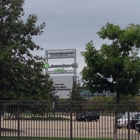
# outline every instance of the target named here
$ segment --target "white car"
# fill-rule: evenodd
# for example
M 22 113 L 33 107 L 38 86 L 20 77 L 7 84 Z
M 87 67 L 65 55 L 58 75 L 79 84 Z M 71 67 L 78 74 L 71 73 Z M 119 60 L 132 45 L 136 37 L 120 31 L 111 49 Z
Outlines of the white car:
M 122 114 L 122 117 L 117 120 L 117 127 L 119 128 L 126 127 L 128 122 L 128 112 L 125 112 L 123 116 Z M 139 112 L 130 112 L 129 114 L 130 118 L 129 117 L 130 121 L 134 115 L 138 113 Z

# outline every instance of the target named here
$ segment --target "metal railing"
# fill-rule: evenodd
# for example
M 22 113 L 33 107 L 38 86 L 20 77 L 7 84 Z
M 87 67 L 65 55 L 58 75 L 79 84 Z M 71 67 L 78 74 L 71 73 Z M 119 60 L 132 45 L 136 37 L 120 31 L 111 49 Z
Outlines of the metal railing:
M 72 140 L 79 139 L 94 139 L 98 138 L 102 140 L 108 140 L 109 138 L 113 138 L 114 131 L 115 113 L 115 102 L 99 102 L 67 101 L 57 101 L 55 104 L 51 102 L 33 101 L 21 101 L 0 101 L 0 108 L 1 112 L 0 119 L 1 119 L 0 124 L 0 139 L 3 140 L 43 140 L 54 139 L 52 140 L 59 139 L 68 139 Z M 118 119 L 117 139 L 129 140 L 133 139 L 134 140 L 140 140 L 140 133 L 133 128 L 133 130 L 131 125 L 131 112 L 140 113 L 140 103 L 136 102 L 126 102 L 120 102 L 119 107 L 118 113 L 118 117 L 125 113 L 127 117 L 124 120 Z M 99 119 L 94 116 L 96 115 L 90 115 L 93 117 L 89 117 L 87 113 L 95 111 L 99 115 Z M 86 119 L 86 114 L 88 117 Z M 77 116 L 79 116 L 79 120 Z

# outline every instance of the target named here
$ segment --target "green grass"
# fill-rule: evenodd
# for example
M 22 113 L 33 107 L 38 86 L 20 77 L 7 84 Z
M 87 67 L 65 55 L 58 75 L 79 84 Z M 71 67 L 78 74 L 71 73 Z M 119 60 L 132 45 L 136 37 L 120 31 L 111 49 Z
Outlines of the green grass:
M 45 138 L 41 137 L 20 137 L 20 140 L 70 140 L 70 138 L 59 138 L 55 137 L 51 138 L 53 137 L 48 138 L 44 137 Z M 111 138 L 74 138 L 71 140 L 114 140 Z M 18 140 L 18 138 L 16 137 L 0 137 L 0 140 Z M 120 140 L 127 140 L 125 139 L 117 139 Z
M 43 117 L 35 117 L 27 118 L 21 117 L 20 120 L 71 120 L 69 118 L 55 117 L 45 117 L 47 118 Z M 10 118 L 6 118 L 3 120 L 19 120 L 16 118 L 12 118 L 8 119 Z

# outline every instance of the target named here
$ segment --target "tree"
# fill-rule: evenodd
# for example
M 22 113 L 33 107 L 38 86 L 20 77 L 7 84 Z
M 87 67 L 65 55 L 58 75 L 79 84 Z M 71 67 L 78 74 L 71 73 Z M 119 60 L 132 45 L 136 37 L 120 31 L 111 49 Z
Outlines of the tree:
M 69 95 L 70 96 L 70 100 L 77 101 L 83 100 L 83 98 L 80 94 L 79 83 L 76 83 L 74 80 L 73 84 L 72 89 Z
M 76 116 L 78 112 L 82 111 L 84 107 L 82 106 L 84 105 L 83 102 L 80 102 L 85 100 L 85 98 L 80 95 L 79 83 L 76 83 L 74 80 L 73 84 L 72 89 L 69 96 L 70 96 L 70 99 L 68 99 L 72 101 L 72 106 L 73 112 L 76 112 Z
M 83 57 L 84 57 L 86 65 L 83 69 L 81 73 L 82 75 L 83 82 L 92 92 L 96 91 L 100 91 L 101 92 L 105 90 L 109 90 L 111 92 L 116 92 L 116 103 L 115 120 L 115 124 L 117 124 L 118 107 L 120 95 L 122 94 L 126 95 L 130 94 L 134 95 L 138 93 L 138 91 L 140 88 L 140 60 L 139 56 L 140 40 L 140 25 L 131 24 L 122 30 L 118 25 L 114 25 L 110 23 L 107 23 L 106 26 L 102 27 L 100 31 L 97 33 L 101 39 L 108 39 L 110 43 L 108 44 L 103 44 L 99 50 L 96 49 L 92 41 L 87 44 L 86 45 L 86 51 L 81 53 Z M 114 140 L 118 139 L 117 138 L 117 125 L 115 125 L 114 132 Z
M 32 51 L 37 50 L 42 50 L 42 48 L 38 45 L 33 42 L 32 39 L 33 36 L 41 35 L 45 26 L 45 23 L 40 24 L 42 25 L 37 26 L 36 23 L 38 18 L 35 14 L 29 15 L 26 21 L 25 22 L 22 18 L 24 15 L 24 10 L 23 8 L 24 0 L 1 0 L 0 3 L 0 99 L 6 100 L 25 99 L 31 99 L 36 96 L 36 99 L 46 99 L 47 97 L 45 98 L 38 95 L 45 94 L 51 92 L 52 83 L 47 75 L 44 75 L 43 71 L 44 67 L 44 59 L 41 57 L 32 54 Z M 48 84 L 49 90 L 44 83 L 44 82 Z

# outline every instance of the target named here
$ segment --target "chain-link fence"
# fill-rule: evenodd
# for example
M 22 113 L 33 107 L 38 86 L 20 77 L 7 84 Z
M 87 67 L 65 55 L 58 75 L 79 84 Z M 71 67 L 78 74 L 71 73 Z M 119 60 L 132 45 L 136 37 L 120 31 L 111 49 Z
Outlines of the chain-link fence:
M 115 102 L 90 102 L 84 101 L 86 102 L 70 101 L 52 102 L 30 101 L 0 101 L 0 108 L 1 112 L 0 119 L 1 117 L 0 126 L 0 139 L 3 140 L 48 140 L 63 139 L 67 140 L 68 139 L 72 140 L 78 139 L 76 140 L 83 139 L 91 139 L 108 140 L 113 139 L 115 123 Z M 136 102 L 131 102 L 120 102 L 119 107 L 118 113 L 117 128 L 117 138 L 121 140 L 130 140 L 128 139 L 139 140 L 140 138 L 140 133 L 136 130 L 135 125 L 140 119 L 140 103 Z

